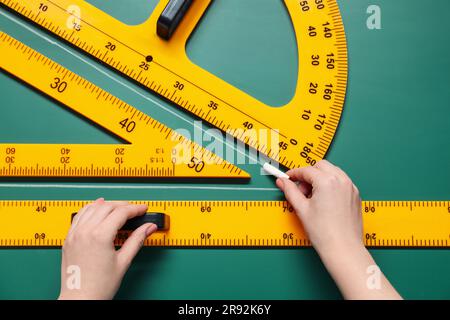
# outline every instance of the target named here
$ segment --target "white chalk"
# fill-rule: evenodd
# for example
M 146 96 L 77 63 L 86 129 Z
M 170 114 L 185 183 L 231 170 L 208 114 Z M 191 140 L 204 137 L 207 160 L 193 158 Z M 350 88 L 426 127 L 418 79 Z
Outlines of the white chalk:
M 271 175 L 272 175 L 278 178 L 284 178 L 288 179 L 290 178 L 288 175 L 281 171 L 277 168 L 268 163 L 265 163 L 263 166 L 264 171 Z

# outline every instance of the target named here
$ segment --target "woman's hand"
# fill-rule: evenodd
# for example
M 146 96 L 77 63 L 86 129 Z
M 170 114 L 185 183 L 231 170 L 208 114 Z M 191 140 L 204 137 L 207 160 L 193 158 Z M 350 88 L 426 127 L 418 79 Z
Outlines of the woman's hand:
M 112 299 L 119 288 L 122 280 L 132 261 L 142 246 L 146 238 L 158 228 L 153 224 L 145 224 L 136 229 L 125 242 L 121 249 L 117 250 L 114 245 L 114 240 L 118 232 L 128 219 L 145 214 L 147 209 L 147 205 L 132 205 L 126 202 L 106 202 L 101 198 L 82 208 L 74 218 L 72 225 L 64 244 L 62 252 L 61 285 L 60 299 Z
M 292 206 L 301 220 L 311 242 L 314 247 L 319 253 L 325 250 L 332 249 L 338 246 L 358 245 L 362 246 L 362 230 L 361 201 L 358 190 L 349 177 L 340 169 L 323 159 L 313 167 L 308 167 L 287 171 L 290 179 L 277 179 L 277 185 L 285 194 L 287 200 Z
M 321 258 L 324 264 L 345 298 L 350 299 L 401 299 L 401 297 L 392 286 L 376 264 L 369 252 L 364 246 L 362 239 L 363 227 L 362 223 L 361 202 L 358 190 L 347 175 L 341 169 L 324 160 L 319 162 L 313 167 L 308 167 L 292 170 L 287 173 L 291 179 L 277 179 L 277 186 L 281 189 L 301 220 L 309 239 Z

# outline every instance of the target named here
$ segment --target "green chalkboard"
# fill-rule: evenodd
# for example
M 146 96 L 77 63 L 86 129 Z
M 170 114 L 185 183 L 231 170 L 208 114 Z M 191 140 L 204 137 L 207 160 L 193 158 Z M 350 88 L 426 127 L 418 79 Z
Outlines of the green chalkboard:
M 450 200 L 450 59 L 447 14 L 450 10 L 450 1 L 435 0 L 425 4 L 418 0 L 376 1 L 381 10 L 381 29 L 367 29 L 367 10 L 372 0 L 344 1 L 339 2 L 346 31 L 349 51 L 349 80 L 345 109 L 339 130 L 327 158 L 347 171 L 361 191 L 364 200 Z M 127 275 L 119 293 L 118 298 L 171 299 L 327 299 L 340 298 L 340 294 L 313 250 L 169 249 L 145 248 L 139 255 Z M 281 1 L 267 0 L 215 0 L 187 46 L 188 55 L 197 64 L 268 104 L 283 105 L 293 96 L 298 65 L 297 46 L 288 15 Z M 92 199 L 101 196 L 111 199 L 226 199 L 273 200 L 282 198 L 270 177 L 262 176 L 258 165 L 245 163 L 241 167 L 253 175 L 249 184 L 221 184 L 217 182 L 195 184 L 109 181 L 105 182 L 0 180 L 0 199 Z M 0 72 L 1 111 L 0 142 L 87 143 L 117 143 L 116 139 L 65 110 L 5 74 Z M 50 45 L 43 37 L 51 37 L 15 15 L 1 8 L 0 29 L 41 52 L 173 128 L 184 128 L 193 132 L 193 118 L 64 44 Z M 450 298 L 450 250 L 379 250 L 371 250 L 376 260 L 393 284 L 405 298 Z M 0 298 L 53 299 L 57 297 L 60 283 L 60 249 L 0 249 Z M 139 24 L 146 20 L 156 4 L 156 0 L 110 1 L 90 0 L 89 2 L 127 24 Z M 150 97 L 167 107 L 172 113 L 151 103 L 144 97 Z M 196 185 L 212 187 L 207 191 L 195 189 Z M 166 189 L 180 185 L 180 190 Z

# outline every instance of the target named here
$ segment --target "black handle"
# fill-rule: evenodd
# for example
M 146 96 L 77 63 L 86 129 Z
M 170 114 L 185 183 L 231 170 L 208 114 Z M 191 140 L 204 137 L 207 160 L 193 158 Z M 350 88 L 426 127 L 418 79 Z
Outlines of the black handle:
M 164 231 L 169 229 L 170 225 L 170 221 L 169 216 L 163 213 L 146 213 L 145 215 L 136 217 L 129 220 L 126 223 L 119 231 L 133 231 L 139 227 L 147 223 L 151 223 L 155 224 L 160 231 Z M 76 213 L 73 213 L 71 217 L 71 222 L 76 214 Z
M 158 230 L 168 230 L 169 228 L 169 220 L 167 215 L 163 213 L 147 213 L 145 215 L 133 218 L 127 221 L 127 223 L 123 226 L 121 230 L 124 231 L 132 231 L 136 229 L 142 225 L 147 223 L 151 223 L 155 224 L 158 228 Z
M 179 24 L 181 20 L 185 15 L 193 0 L 170 0 L 160 16 L 157 22 L 157 32 L 158 36 L 166 40 L 169 40 Z

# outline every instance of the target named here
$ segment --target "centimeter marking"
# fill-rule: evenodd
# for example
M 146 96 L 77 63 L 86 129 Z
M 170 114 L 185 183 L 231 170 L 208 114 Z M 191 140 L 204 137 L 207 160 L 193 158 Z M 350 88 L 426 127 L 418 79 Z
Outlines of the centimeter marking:
M 248 174 L 209 151 L 180 135 L 173 130 L 124 102 L 6 34 L 0 32 L 0 50 L 2 57 L 0 68 L 11 74 L 73 110 L 132 144 L 133 145 L 102 145 L 0 144 L 0 176 L 24 177 L 22 176 L 107 177 L 206 177 L 247 178 Z M 184 156 L 179 155 L 184 151 Z
M 156 20 L 166 3 L 161 1 L 148 21 L 140 26 L 128 26 L 123 24 L 83 1 L 51 0 L 32 0 L 25 2 L 17 0 L 0 0 L 4 5 L 140 83 L 155 92 L 253 147 L 289 168 L 312 164 L 324 157 L 333 138 L 340 119 L 345 97 L 347 77 L 347 51 L 345 34 L 336 0 L 325 0 L 320 2 L 284 0 L 291 16 L 299 49 L 299 74 L 296 93 L 292 101 L 282 108 L 273 108 L 264 104 L 191 63 L 184 50 L 187 40 L 210 3 L 210 0 L 196 1 L 169 43 L 159 39 L 154 31 Z M 263 138 L 254 135 L 253 130 L 264 129 L 279 136 L 279 144 L 266 142 Z
M 170 217 L 171 223 L 170 230 L 166 232 L 158 232 L 145 242 L 146 246 L 175 247 L 298 247 L 311 246 L 298 219 L 290 206 L 284 201 L 138 201 L 132 203 L 146 203 L 149 207 L 149 211 L 167 213 Z M 362 207 L 364 226 L 364 241 L 367 247 L 418 247 L 449 248 L 450 240 L 450 201 L 364 201 Z M 62 245 L 70 225 L 70 215 L 88 203 L 87 201 L 9 201 L 0 201 L 0 247 L 49 247 Z M 122 245 L 128 234 L 120 234 L 116 240 L 116 245 Z

